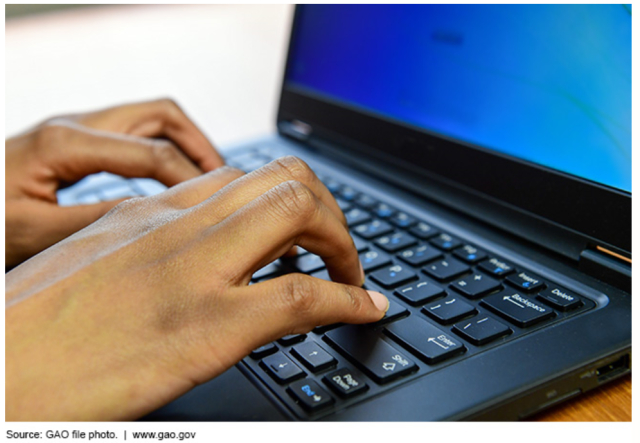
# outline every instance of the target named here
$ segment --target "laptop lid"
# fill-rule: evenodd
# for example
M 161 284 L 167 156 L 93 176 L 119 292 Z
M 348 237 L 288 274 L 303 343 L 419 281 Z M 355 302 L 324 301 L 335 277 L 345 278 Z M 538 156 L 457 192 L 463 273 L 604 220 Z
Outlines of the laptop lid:
M 278 116 L 279 131 L 324 146 L 325 142 L 339 144 L 343 152 L 369 162 L 386 165 L 460 189 L 486 202 L 502 207 L 502 213 L 529 217 L 536 222 L 515 231 L 539 236 L 544 229 L 567 234 L 570 243 L 557 244 L 558 235 L 548 237 L 548 246 L 579 260 L 581 250 L 600 250 L 631 258 L 631 5 L 303 5 L 296 8 Z M 473 208 L 474 216 L 483 217 L 483 209 Z

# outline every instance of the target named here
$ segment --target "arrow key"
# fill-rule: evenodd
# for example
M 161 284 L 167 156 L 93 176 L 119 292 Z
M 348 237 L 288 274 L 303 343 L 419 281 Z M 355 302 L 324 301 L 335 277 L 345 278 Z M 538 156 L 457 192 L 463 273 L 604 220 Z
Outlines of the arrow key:
M 281 352 L 278 352 L 270 356 L 264 358 L 261 363 L 262 367 L 277 381 L 281 383 L 287 382 L 306 375 L 294 362 Z
M 336 363 L 336 359 L 319 346 L 318 344 L 312 341 L 307 341 L 307 342 L 297 345 L 292 348 L 292 351 L 297 358 L 306 366 L 314 372 L 317 372 L 333 365 Z
M 334 399 L 313 380 L 306 379 L 293 382 L 288 389 L 289 393 L 296 399 L 303 408 L 309 411 L 314 411 L 328 406 L 334 403 Z

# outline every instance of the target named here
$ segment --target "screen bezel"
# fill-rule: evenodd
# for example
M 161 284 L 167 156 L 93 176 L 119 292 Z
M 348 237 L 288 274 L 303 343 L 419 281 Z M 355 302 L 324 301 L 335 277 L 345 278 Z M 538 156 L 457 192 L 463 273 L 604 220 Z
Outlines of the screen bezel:
M 375 158 L 414 170 L 418 168 L 425 173 L 450 181 L 543 219 L 599 241 L 601 246 L 608 246 L 631 257 L 631 195 L 632 194 L 495 151 L 440 135 L 408 124 L 373 115 L 366 112 L 303 92 L 297 88 L 288 86 L 286 80 L 290 66 L 291 52 L 301 6 L 297 6 L 294 16 L 278 112 L 278 122 L 297 120 L 307 124 L 313 129 L 313 136 L 365 155 L 362 146 L 372 149 Z

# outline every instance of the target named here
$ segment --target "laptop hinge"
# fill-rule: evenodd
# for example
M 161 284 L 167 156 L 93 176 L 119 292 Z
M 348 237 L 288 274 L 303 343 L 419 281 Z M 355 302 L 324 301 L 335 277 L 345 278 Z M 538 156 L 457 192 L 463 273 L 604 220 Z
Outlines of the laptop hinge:
M 308 124 L 298 120 L 294 120 L 290 121 L 282 121 L 278 123 L 279 128 L 281 132 L 294 138 L 300 141 L 307 141 L 312 133 L 312 127 Z
M 597 247 L 597 249 L 586 249 L 581 252 L 579 265 L 582 271 L 596 278 L 621 289 L 627 292 L 631 292 L 631 261 L 603 248 Z

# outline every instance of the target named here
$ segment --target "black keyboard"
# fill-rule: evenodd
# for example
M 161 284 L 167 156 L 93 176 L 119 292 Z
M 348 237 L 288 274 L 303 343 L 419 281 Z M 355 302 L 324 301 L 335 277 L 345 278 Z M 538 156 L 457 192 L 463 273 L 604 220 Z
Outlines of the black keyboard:
M 304 419 L 315 419 L 347 407 L 429 373 L 594 307 L 593 301 L 531 272 L 417 217 L 396 209 L 388 202 L 381 202 L 350 185 L 345 185 L 333 177 L 319 175 L 344 211 L 366 274 L 365 288 L 384 293 L 390 299 L 390 309 L 381 321 L 367 325 L 331 325 L 319 327 L 307 334 L 285 337 L 255 350 L 241 364 L 259 379 L 297 416 Z M 251 282 L 256 283 L 288 273 L 299 272 L 330 280 L 324 264 L 318 257 L 302 250 L 297 257 L 279 259 L 255 273 Z M 253 157 L 250 151 L 230 159 L 230 163 L 242 169 L 250 170 L 271 160 L 264 149 Z
M 240 363 L 240 368 L 253 374 L 298 418 L 313 420 L 360 402 L 464 359 L 593 308 L 596 304 L 589 299 L 507 260 L 412 214 L 398 210 L 389 202 L 380 201 L 353 185 L 342 184 L 337 178 L 319 174 L 320 178 L 335 197 L 347 220 L 366 275 L 365 288 L 383 292 L 389 299 L 390 307 L 383 320 L 367 325 L 328 325 L 317 327 L 307 334 L 288 335 L 255 350 Z M 61 205 L 83 204 L 126 196 L 152 195 L 163 191 L 167 187 L 151 179 L 127 179 L 111 174 L 101 173 L 90 176 L 73 186 L 59 191 L 58 198 Z M 331 280 L 320 257 L 299 248 L 297 257 L 278 259 L 254 273 L 251 283 L 256 283 L 296 271 L 327 280 Z M 277 146 L 265 145 L 235 153 L 227 159 L 228 164 L 250 172 L 283 155 Z

